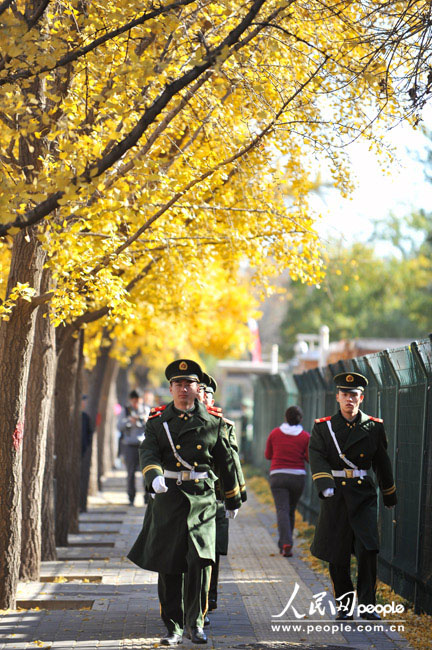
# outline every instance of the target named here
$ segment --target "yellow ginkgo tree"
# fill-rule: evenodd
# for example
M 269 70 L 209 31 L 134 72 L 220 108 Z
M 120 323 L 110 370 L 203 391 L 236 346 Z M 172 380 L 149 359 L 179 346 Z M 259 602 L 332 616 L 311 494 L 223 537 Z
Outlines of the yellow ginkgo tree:
M 2 468 L 0 516 L 0 609 L 14 604 L 20 556 L 21 506 L 21 456 L 24 437 L 24 408 L 39 410 L 40 394 L 27 392 L 35 323 L 44 314 L 47 328 L 57 327 L 56 347 L 59 364 L 66 360 L 65 346 L 81 326 L 92 321 L 111 331 L 129 323 L 136 308 L 134 295 L 140 296 L 143 321 L 163 322 L 164 309 L 171 307 L 194 331 L 199 328 L 196 316 L 183 308 L 182 293 L 175 293 L 180 272 L 186 287 L 209 268 L 234 280 L 240 265 L 248 262 L 255 284 L 266 286 L 283 268 L 304 281 L 318 282 L 322 273 L 318 242 L 306 196 L 313 185 L 313 159 L 317 154 L 326 156 L 336 184 L 348 192 L 349 183 L 342 145 L 361 135 L 372 136 L 370 125 L 404 113 L 397 96 L 408 76 L 411 101 L 417 106 L 429 95 L 426 56 L 419 33 L 427 34 L 427 2 L 349 1 L 338 3 L 267 0 L 169 1 L 161 2 L 66 0 L 5 0 L 0 3 L 0 168 L 0 224 L 3 303 L 0 309 L 0 374 L 2 381 L 0 464 Z M 201 300 L 198 283 L 190 302 L 207 306 L 204 321 L 211 320 L 212 304 L 207 302 L 206 286 Z M 41 450 L 46 424 L 34 427 L 40 437 L 30 445 Z M 75 390 L 62 403 L 73 405 Z M 33 473 L 40 487 L 41 471 Z

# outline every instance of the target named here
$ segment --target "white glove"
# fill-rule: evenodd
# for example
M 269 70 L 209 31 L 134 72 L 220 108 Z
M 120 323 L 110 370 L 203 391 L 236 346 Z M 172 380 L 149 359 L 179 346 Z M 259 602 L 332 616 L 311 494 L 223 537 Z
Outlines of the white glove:
M 168 487 L 166 486 L 164 477 L 162 476 L 157 476 L 152 482 L 152 487 L 155 493 L 157 494 L 164 493 L 168 491 Z
M 330 497 L 334 496 L 334 488 L 326 488 L 322 493 L 324 497 Z
M 226 518 L 231 519 L 235 519 L 236 515 L 237 517 L 238 509 L 233 509 L 235 510 L 226 510 L 225 513 Z

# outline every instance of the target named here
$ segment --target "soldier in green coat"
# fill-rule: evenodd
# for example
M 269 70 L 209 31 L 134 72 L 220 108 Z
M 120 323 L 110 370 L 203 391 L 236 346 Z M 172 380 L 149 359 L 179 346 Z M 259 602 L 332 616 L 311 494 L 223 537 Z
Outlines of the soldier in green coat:
M 158 590 L 162 618 L 167 628 L 167 634 L 161 641 L 162 645 L 176 645 L 182 642 L 183 633 L 195 643 L 207 643 L 203 625 L 212 563 L 215 559 L 215 520 L 217 508 L 214 485 L 216 478 L 213 468 L 218 465 L 225 496 L 225 505 L 228 515 L 233 518 L 241 504 L 240 488 L 237 479 L 233 454 L 228 441 L 227 431 L 222 417 L 209 413 L 204 405 L 197 400 L 202 371 L 198 364 L 188 359 L 181 359 L 170 364 L 165 371 L 174 400 L 164 408 L 156 409 L 147 422 L 144 441 L 140 444 L 140 461 L 147 491 L 155 495 L 151 506 L 146 511 L 142 530 L 128 557 L 141 568 L 158 572 Z
M 220 556 L 228 554 L 229 532 L 228 520 L 223 503 L 223 496 L 219 480 L 216 484 L 217 507 L 216 520 L 216 547 L 215 552 L 216 558 L 212 569 L 210 585 L 208 597 L 208 610 L 211 611 L 217 609 L 218 584 Z M 224 417 L 224 421 L 227 428 L 228 438 L 233 454 L 238 482 L 240 487 L 241 499 L 243 503 L 247 500 L 246 486 L 240 459 L 238 453 L 238 446 L 235 431 L 235 423 Z M 206 373 L 203 374 L 201 397 L 209 412 L 213 412 L 222 414 L 222 409 L 214 406 L 215 402 L 214 396 L 217 389 L 217 383 L 215 379 Z M 217 466 L 215 470 L 218 475 L 219 473 Z
M 365 414 L 359 408 L 364 396 L 367 379 L 358 373 L 340 373 L 334 377 L 337 390 L 336 398 L 341 410 L 335 415 L 316 420 L 309 443 L 309 454 L 312 477 L 321 499 L 321 506 L 311 551 L 316 557 L 329 562 L 329 571 L 334 587 L 335 597 L 340 603 L 337 620 L 353 619 L 354 591 L 350 575 L 350 560 L 352 552 L 356 555 L 358 563 L 357 592 L 360 616 L 369 620 L 379 620 L 379 616 L 374 610 L 375 601 L 377 558 L 379 543 L 377 520 L 377 497 L 375 485 L 367 470 L 373 469 L 386 507 L 393 507 L 397 501 L 391 465 L 387 450 L 387 440 L 382 420 Z

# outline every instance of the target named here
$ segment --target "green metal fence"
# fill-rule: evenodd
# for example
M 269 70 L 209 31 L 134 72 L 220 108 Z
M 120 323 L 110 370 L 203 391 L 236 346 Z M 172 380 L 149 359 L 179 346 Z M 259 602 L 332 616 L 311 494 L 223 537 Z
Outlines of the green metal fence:
M 253 444 L 249 447 L 248 454 L 245 459 L 257 467 L 266 468 L 268 464 L 264 457 L 264 451 L 267 437 L 269 432 L 283 422 L 285 412 L 288 406 L 298 403 L 298 389 L 292 376 L 277 374 L 275 375 L 262 375 L 257 377 L 254 386 Z
M 311 431 L 315 418 L 333 414 L 337 409 L 332 377 L 339 372 L 355 371 L 364 374 L 369 380 L 362 410 L 372 415 L 383 418 L 388 438 L 388 449 L 395 475 L 399 503 L 394 510 L 386 510 L 379 499 L 379 525 L 381 540 L 379 559 L 379 577 L 401 595 L 414 603 L 416 610 L 432 613 L 432 347 L 430 338 L 399 349 L 389 350 L 342 362 L 289 377 L 277 375 L 256 378 L 254 395 L 254 436 L 249 461 L 260 468 L 268 468 L 269 464 L 264 458 L 264 447 L 269 432 L 283 421 L 285 410 L 289 404 L 299 403 L 304 411 L 304 429 Z M 309 472 L 300 507 L 303 516 L 311 523 L 315 523 L 319 508 L 319 501 Z

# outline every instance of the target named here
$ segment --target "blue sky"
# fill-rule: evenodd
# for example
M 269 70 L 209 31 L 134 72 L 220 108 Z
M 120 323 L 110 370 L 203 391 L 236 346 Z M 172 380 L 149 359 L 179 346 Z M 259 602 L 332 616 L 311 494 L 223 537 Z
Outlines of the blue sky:
M 383 218 L 392 213 L 402 218 L 417 208 L 432 211 L 432 184 L 425 179 L 425 168 L 421 161 L 425 159 L 427 140 L 420 130 L 414 130 L 407 124 L 401 124 L 387 133 L 384 139 L 396 149 L 397 161 L 392 165 L 390 174 L 382 170 L 383 165 L 368 148 L 366 143 L 357 142 L 348 147 L 354 174 L 357 180 L 357 187 L 350 199 L 342 199 L 338 191 L 332 189 L 324 190 L 321 197 L 315 197 L 312 201 L 313 207 L 324 216 L 318 225 L 318 231 L 324 240 L 327 236 L 342 237 L 348 242 L 356 240 L 366 240 L 372 232 L 372 219 Z M 424 124 L 432 130 L 432 110 L 427 110 L 423 116 Z M 429 172 L 432 176 L 432 167 Z

